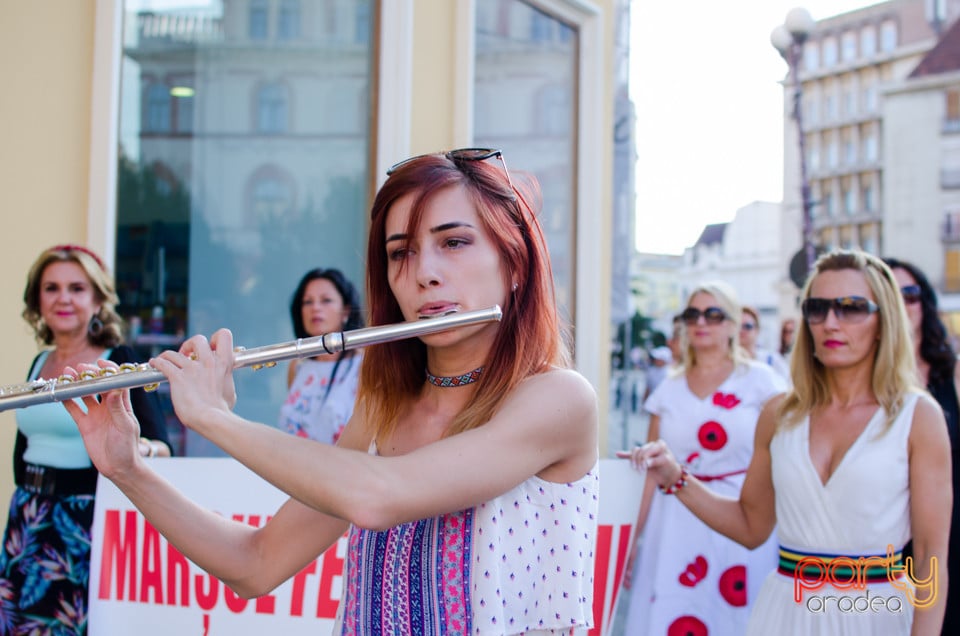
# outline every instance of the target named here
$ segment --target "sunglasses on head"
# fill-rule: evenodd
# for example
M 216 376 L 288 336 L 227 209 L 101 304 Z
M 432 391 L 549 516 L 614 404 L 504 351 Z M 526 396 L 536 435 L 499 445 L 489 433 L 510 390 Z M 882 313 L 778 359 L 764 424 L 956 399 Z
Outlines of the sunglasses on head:
M 686 325 L 695 325 L 702 315 L 707 324 L 716 325 L 721 323 L 727 319 L 727 315 L 720 307 L 709 307 L 703 310 L 692 307 L 688 307 L 681 313 L 681 318 Z
M 907 285 L 900 288 L 901 294 L 903 299 L 906 304 L 913 304 L 919 302 L 921 297 L 921 287 L 917 284 L 913 284 L 911 285 Z
M 864 321 L 869 315 L 878 311 L 878 306 L 872 301 L 866 298 L 858 296 L 847 296 L 833 299 L 812 297 L 804 300 L 801 307 L 803 316 L 808 324 L 819 324 L 825 321 L 831 308 L 839 321 L 849 323 L 856 323 Z
M 510 174 L 501 150 L 492 148 L 462 148 L 448 151 L 441 153 L 449 160 L 455 163 L 467 161 L 484 161 L 491 158 L 497 158 L 501 164 L 509 186 L 512 192 L 513 188 L 514 190 Z M 424 154 L 408 158 L 396 163 L 389 168 L 386 173 L 389 176 L 401 167 L 411 162 L 432 155 Z

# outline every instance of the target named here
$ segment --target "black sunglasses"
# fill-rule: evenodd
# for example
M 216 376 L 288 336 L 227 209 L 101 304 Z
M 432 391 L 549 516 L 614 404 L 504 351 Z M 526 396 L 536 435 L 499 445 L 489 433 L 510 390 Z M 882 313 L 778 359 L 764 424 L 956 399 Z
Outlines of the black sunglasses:
M 510 190 L 514 190 L 510 174 L 501 150 L 490 148 L 460 148 L 440 153 L 452 162 L 456 163 L 464 161 L 484 161 L 496 157 L 500 162 L 503 168 Z M 411 162 L 432 155 L 427 154 L 423 154 L 408 158 L 392 165 L 386 173 L 389 177 L 399 168 Z
M 921 290 L 920 285 L 916 284 L 902 286 L 900 290 L 903 299 L 906 304 L 913 304 L 919 302 L 921 298 Z
M 872 301 L 866 298 L 858 296 L 847 296 L 833 299 L 812 297 L 804 300 L 801 307 L 803 316 L 808 324 L 819 324 L 825 321 L 831 308 L 839 321 L 849 323 L 858 323 L 864 321 L 869 315 L 878 311 L 878 306 Z
M 679 315 L 686 325 L 695 325 L 702 315 L 707 324 L 714 325 L 720 324 L 727 319 L 727 315 L 724 310 L 718 307 L 709 307 L 702 311 L 693 307 L 688 307 Z

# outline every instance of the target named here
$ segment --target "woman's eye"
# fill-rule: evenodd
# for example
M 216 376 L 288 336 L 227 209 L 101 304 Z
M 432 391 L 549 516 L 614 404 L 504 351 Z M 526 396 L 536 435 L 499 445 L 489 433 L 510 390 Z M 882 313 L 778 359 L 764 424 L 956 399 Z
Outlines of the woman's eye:
M 389 255 L 390 260 L 395 261 L 403 260 L 409 253 L 409 250 L 405 248 L 399 248 L 390 252 Z
M 462 246 L 466 245 L 470 242 L 468 240 L 461 238 L 449 238 L 444 241 L 444 246 L 451 248 L 458 248 Z

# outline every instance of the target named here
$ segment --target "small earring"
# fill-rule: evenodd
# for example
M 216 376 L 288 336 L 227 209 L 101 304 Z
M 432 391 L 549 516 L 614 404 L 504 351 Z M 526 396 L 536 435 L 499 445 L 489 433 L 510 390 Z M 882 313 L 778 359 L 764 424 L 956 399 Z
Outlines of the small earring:
M 518 284 L 517 282 L 513 282 L 512 287 L 512 291 L 515 292 L 518 288 Z
M 99 336 L 103 329 L 104 325 L 101 319 L 95 314 L 91 319 L 88 325 L 88 332 L 89 336 L 94 337 Z

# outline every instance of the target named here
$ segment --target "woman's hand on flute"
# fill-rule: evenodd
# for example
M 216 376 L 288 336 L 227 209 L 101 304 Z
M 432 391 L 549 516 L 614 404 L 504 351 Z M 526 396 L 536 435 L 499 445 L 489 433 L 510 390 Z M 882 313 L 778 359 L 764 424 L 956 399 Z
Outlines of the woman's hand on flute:
M 616 457 L 629 459 L 632 467 L 639 472 L 647 471 L 657 484 L 665 489 L 676 483 L 682 473 L 682 467 L 673 455 L 666 443 L 659 439 L 636 447 L 629 451 L 617 451 Z
M 197 428 L 212 414 L 219 411 L 231 411 L 236 402 L 236 392 L 233 379 L 234 355 L 232 333 L 226 329 L 222 329 L 213 334 L 209 341 L 204 336 L 195 336 L 186 341 L 178 352 L 165 351 L 149 363 L 165 375 L 171 385 L 171 398 L 176 414 L 182 423 L 191 428 Z
M 66 400 L 62 403 L 76 423 L 81 434 L 87 451 L 93 463 L 104 476 L 114 480 L 134 470 L 140 462 L 140 428 L 132 409 L 128 389 L 110 391 L 101 395 L 102 402 L 94 395 L 81 397 L 86 411 L 74 400 Z M 111 362 L 100 359 L 99 366 L 84 364 L 78 365 L 79 372 L 117 366 Z M 76 371 L 69 367 L 64 370 L 65 375 L 77 376 Z

